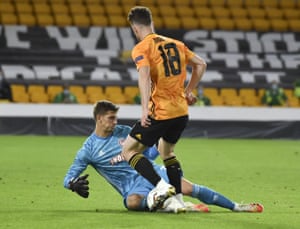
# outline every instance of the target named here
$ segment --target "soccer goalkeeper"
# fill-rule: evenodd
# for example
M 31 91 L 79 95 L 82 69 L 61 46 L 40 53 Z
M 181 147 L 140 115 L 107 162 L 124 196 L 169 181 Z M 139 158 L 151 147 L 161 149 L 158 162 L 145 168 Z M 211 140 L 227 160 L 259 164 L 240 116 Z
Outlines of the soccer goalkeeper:
M 148 211 L 152 207 L 153 197 L 148 193 L 153 189 L 153 185 L 142 176 L 127 163 L 121 155 L 122 147 L 122 142 L 127 136 L 131 129 L 129 126 L 121 125 L 117 125 L 117 114 L 119 107 L 108 101 L 98 101 L 94 106 L 93 112 L 95 123 L 95 130 L 86 140 L 81 148 L 78 152 L 73 163 L 67 173 L 64 179 L 64 187 L 73 191 L 87 199 L 89 195 L 89 188 L 88 175 L 79 176 L 90 165 L 114 187 L 123 197 L 125 207 L 130 210 Z M 245 204 L 237 204 L 219 193 L 204 186 L 193 183 L 182 177 L 181 181 L 183 194 L 189 196 L 196 198 L 206 204 L 213 204 L 233 211 L 242 212 L 263 212 L 263 206 L 257 203 Z M 168 182 L 168 178 L 165 167 L 158 165 L 153 162 L 158 153 L 155 147 L 145 150 L 144 155 L 151 160 L 156 171 L 163 179 Z M 168 198 L 160 208 L 155 210 L 167 212 L 181 212 L 181 204 L 177 203 L 175 198 Z M 203 204 L 197 204 L 185 203 L 186 207 L 185 211 L 200 211 L 205 212 L 209 211 L 207 206 Z

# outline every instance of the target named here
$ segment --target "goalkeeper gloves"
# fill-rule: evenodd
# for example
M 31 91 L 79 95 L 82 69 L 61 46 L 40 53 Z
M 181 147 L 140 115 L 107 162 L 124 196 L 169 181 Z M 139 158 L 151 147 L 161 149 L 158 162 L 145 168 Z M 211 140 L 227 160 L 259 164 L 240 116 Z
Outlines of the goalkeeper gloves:
M 79 178 L 73 179 L 69 182 L 69 186 L 72 191 L 77 193 L 79 195 L 84 198 L 88 198 L 89 194 L 89 189 L 88 185 L 89 183 L 87 179 L 88 175 L 89 176 L 87 173 L 86 175 L 78 177 Z

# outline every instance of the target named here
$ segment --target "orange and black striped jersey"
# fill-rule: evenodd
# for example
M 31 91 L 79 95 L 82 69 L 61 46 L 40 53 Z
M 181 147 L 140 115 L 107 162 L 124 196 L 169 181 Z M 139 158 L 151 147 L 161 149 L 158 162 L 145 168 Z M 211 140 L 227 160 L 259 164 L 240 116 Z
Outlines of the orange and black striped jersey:
M 185 97 L 184 90 L 185 88 L 184 83 L 186 79 L 187 71 L 186 67 L 189 60 L 195 55 L 191 50 L 186 47 L 184 43 L 174 39 L 166 37 L 154 33 L 148 35 L 133 48 L 132 53 L 132 57 L 138 70 L 140 67 L 147 66 L 150 68 L 150 75 L 152 83 L 151 92 L 151 97 L 149 103 L 149 115 L 156 120 L 162 120 L 174 118 L 186 115 L 188 114 L 188 106 Z

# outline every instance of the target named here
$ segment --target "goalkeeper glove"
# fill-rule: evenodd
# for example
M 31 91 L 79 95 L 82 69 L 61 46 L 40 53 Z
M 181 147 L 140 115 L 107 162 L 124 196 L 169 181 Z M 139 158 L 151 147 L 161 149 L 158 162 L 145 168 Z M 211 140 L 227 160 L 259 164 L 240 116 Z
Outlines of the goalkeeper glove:
M 73 179 L 69 182 L 69 186 L 72 191 L 77 193 L 79 195 L 84 198 L 88 198 L 89 194 L 89 189 L 88 185 L 89 183 L 87 179 L 88 175 L 89 176 L 87 173 L 86 175 L 78 177 L 79 178 Z

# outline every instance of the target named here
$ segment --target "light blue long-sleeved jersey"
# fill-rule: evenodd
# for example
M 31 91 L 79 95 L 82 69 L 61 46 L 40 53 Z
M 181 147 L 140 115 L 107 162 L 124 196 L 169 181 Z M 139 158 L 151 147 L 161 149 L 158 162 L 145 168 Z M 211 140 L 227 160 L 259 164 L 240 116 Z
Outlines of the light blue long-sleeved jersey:
M 128 163 L 122 158 L 120 154 L 122 150 L 122 143 L 126 138 L 132 128 L 124 125 L 117 125 L 114 130 L 111 136 L 104 138 L 99 137 L 94 133 L 88 137 L 79 151 L 78 151 L 74 161 L 67 173 L 64 179 L 64 187 L 69 189 L 69 183 L 71 179 L 76 178 L 90 165 L 112 185 L 123 197 L 125 199 L 127 196 L 137 184 L 142 184 L 148 186 L 152 186 L 147 180 L 138 174 L 136 170 L 132 169 Z M 152 147 L 144 152 L 149 159 L 154 159 L 158 154 L 156 148 Z M 114 164 L 110 163 L 113 159 Z

